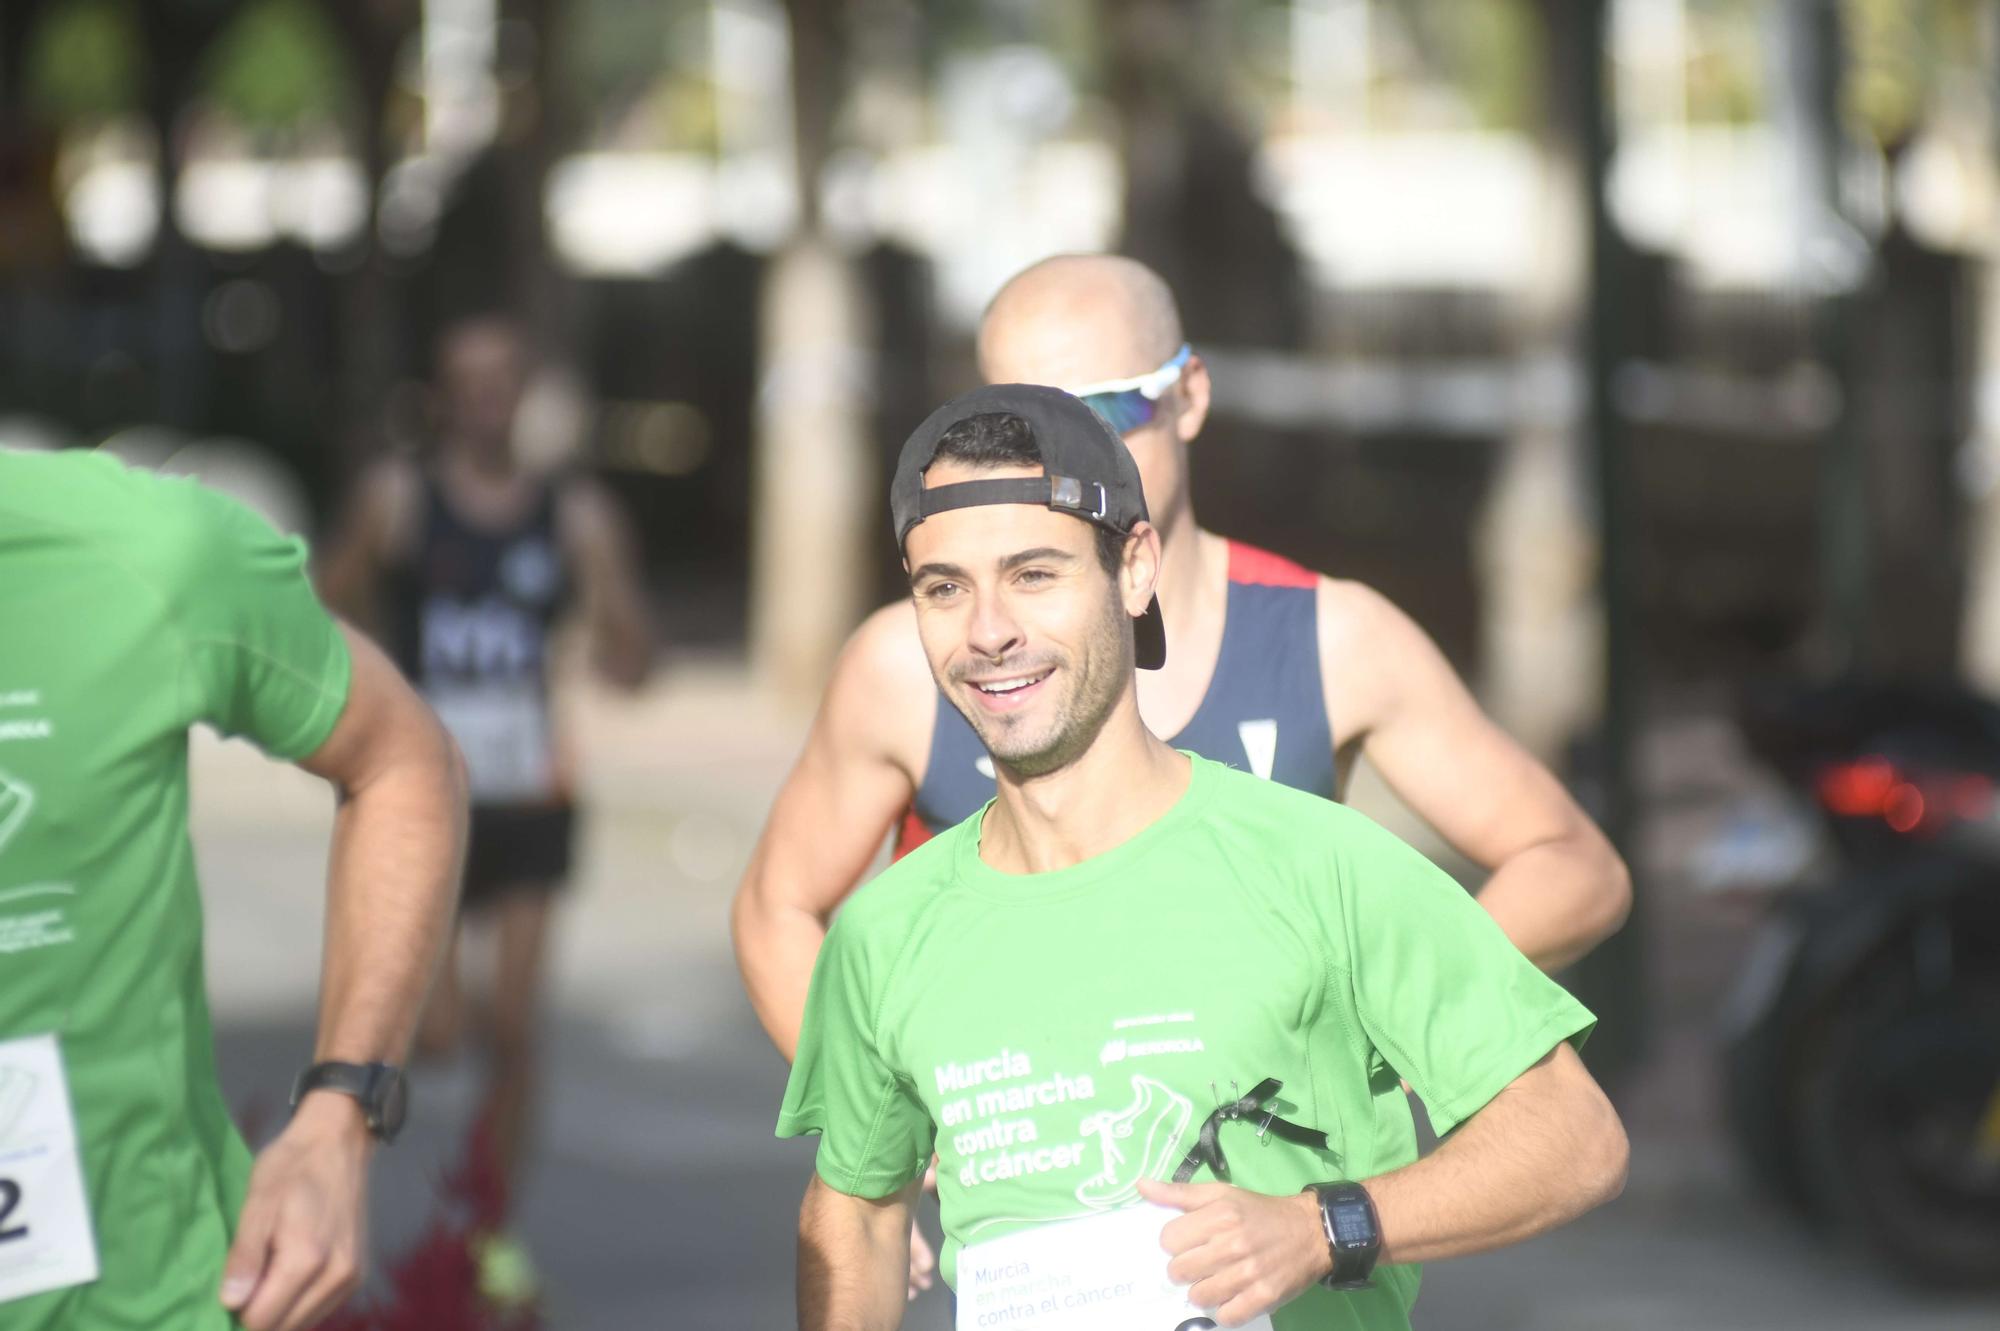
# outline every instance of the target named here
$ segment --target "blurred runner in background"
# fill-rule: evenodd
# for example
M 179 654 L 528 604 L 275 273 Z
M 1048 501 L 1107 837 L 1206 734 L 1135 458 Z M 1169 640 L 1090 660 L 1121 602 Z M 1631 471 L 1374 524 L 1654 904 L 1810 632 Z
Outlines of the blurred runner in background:
M 651 660 L 651 637 L 633 542 L 619 510 L 599 484 L 579 475 L 538 473 L 519 462 L 515 435 L 528 374 L 527 344 L 518 326 L 500 317 L 482 316 L 456 323 L 440 337 L 436 361 L 438 426 L 435 449 L 421 460 L 389 459 L 366 474 L 323 565 L 322 586 L 328 600 L 377 634 L 431 703 L 465 752 L 472 790 L 471 828 L 464 880 L 463 918 L 492 926 L 498 960 L 486 1003 L 468 1002 L 461 983 L 456 939 L 418 1031 L 420 1051 L 440 1056 L 456 1048 L 472 1014 L 490 1059 L 488 1086 L 474 1130 L 489 1133 L 510 1191 L 520 1178 L 536 1084 L 539 1011 L 551 905 L 570 873 L 574 835 L 573 772 L 550 708 L 551 641 L 560 621 L 580 611 L 593 665 L 606 680 L 630 689 L 643 682 Z M 497 1233 L 482 1243 L 483 1260 L 510 1283 L 533 1286 L 520 1248 Z
M 97 453 L 0 453 L 0 1325 L 12 1331 L 158 1327 L 189 1331 L 296 1331 L 317 1324 L 357 1286 L 365 1257 L 366 1173 L 377 1142 L 394 1138 L 405 1104 L 400 1065 L 449 928 L 466 817 L 464 771 L 438 722 L 378 649 L 328 616 L 305 579 L 305 548 L 241 506 L 189 480 L 159 478 Z M 188 827 L 188 730 L 203 721 L 331 782 L 340 796 L 332 837 L 315 1059 L 293 1085 L 294 1116 L 253 1162 L 226 1109 L 216 1074 L 202 953 L 201 903 Z M 273 940 L 304 952 L 309 939 Z

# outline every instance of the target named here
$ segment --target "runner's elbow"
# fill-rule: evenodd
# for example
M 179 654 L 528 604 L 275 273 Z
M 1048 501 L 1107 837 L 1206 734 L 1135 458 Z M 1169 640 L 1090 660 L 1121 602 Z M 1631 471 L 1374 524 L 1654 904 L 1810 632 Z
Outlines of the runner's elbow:
M 1603 1091 L 1592 1081 L 1582 1091 L 1582 1103 L 1574 1116 L 1571 1133 L 1565 1134 L 1565 1155 L 1567 1159 L 1576 1215 L 1610 1202 L 1622 1193 L 1629 1172 L 1630 1141 L 1617 1111 Z
M 1584 914 L 1592 942 L 1600 942 L 1621 930 L 1630 916 L 1633 899 L 1633 884 L 1628 866 L 1614 848 L 1600 837 L 1590 878 L 1593 887 Z

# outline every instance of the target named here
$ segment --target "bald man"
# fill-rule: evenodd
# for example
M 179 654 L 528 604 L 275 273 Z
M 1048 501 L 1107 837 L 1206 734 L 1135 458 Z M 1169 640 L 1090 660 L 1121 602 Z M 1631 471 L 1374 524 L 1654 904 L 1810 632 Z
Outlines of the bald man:
M 1064 256 L 1043 261 L 1011 279 L 991 303 L 978 334 L 979 367 L 988 382 L 1052 384 L 1080 396 L 1121 433 L 1136 462 L 1163 552 L 1158 594 L 1168 642 L 1164 668 L 1139 672 L 1138 706 L 1150 729 L 1177 747 L 1337 800 L 1358 756 L 1366 756 L 1397 795 L 1463 855 L 1490 871 L 1477 899 L 1521 951 L 1549 971 L 1571 963 L 1620 926 L 1630 905 L 1629 877 L 1619 856 L 1551 774 L 1485 716 L 1427 634 L 1381 595 L 1355 582 L 1317 575 L 1275 555 L 1200 529 L 1188 485 L 1188 451 L 1206 423 L 1211 387 L 1206 365 L 1185 343 L 1176 304 L 1162 279 L 1141 264 L 1115 256 Z M 976 812 L 994 792 L 991 762 L 963 717 L 944 701 L 930 677 L 909 601 L 879 609 L 856 630 L 840 657 L 804 750 L 779 795 L 737 895 L 732 918 L 738 962 L 761 1023 L 789 1059 L 796 1045 L 812 967 L 832 912 L 855 887 L 893 828 L 901 851 Z

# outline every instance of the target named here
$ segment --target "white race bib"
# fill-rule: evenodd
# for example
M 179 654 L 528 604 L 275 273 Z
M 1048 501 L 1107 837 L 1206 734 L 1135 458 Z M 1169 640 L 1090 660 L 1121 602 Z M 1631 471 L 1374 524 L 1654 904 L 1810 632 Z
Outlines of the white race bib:
M 0 1303 L 96 1280 L 99 1267 L 64 1068 L 56 1037 L 51 1034 L 0 1042 Z
M 1160 1244 L 1161 1230 L 1180 1212 L 1149 1204 L 1140 1204 L 1090 1218 L 1054 1223 L 961 1249 L 956 1265 L 957 1331 L 1201 1331 L 1218 1326 L 1211 1310 L 1196 1308 L 1167 1276 L 1169 1257 Z M 1246 1324 L 1253 1331 L 1272 1331 L 1268 1316 Z
M 491 685 L 434 687 L 426 694 L 443 724 L 457 742 L 466 760 L 471 795 L 476 802 L 499 803 L 542 800 L 554 793 L 554 771 L 545 707 L 537 685 Z

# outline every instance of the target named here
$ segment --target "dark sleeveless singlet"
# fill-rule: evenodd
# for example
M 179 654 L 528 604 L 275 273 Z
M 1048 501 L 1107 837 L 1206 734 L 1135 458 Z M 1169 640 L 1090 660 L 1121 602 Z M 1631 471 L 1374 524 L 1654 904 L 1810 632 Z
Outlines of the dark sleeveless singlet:
M 1332 728 L 1325 706 L 1318 643 L 1317 574 L 1274 554 L 1232 540 L 1229 550 L 1227 602 L 1222 640 L 1213 675 L 1192 718 L 1169 744 L 1332 800 L 1338 791 Z M 934 731 L 924 778 L 897 837 L 897 856 L 972 815 L 994 795 L 992 761 L 967 720 L 939 693 Z
M 571 592 L 557 527 L 559 485 L 552 481 L 518 521 L 500 529 L 471 524 L 453 509 L 436 478 L 425 473 L 420 530 L 409 558 L 389 572 L 386 585 L 390 653 L 458 740 L 470 773 L 473 805 L 464 894 L 469 906 L 508 886 L 552 888 L 567 876 L 571 858 L 573 811 L 550 722 L 547 669 L 548 640 Z

